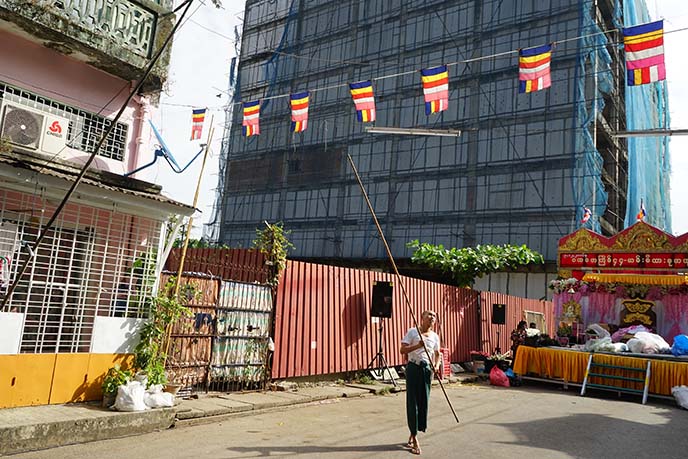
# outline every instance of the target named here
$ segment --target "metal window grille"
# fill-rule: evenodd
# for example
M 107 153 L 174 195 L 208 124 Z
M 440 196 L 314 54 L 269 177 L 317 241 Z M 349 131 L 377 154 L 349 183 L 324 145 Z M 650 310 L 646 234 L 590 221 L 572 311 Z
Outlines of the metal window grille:
M 7 102 L 11 102 L 63 117 L 71 121 L 67 137 L 68 145 L 72 148 L 91 154 L 99 140 L 111 124 L 111 120 L 55 101 L 19 88 L 0 82 L 0 100 Z M 115 129 L 109 135 L 98 153 L 99 156 L 122 161 L 124 157 L 129 125 L 117 122 Z
M 143 318 L 147 316 L 154 280 L 154 272 L 161 222 L 149 219 L 84 205 L 68 204 L 41 245 L 6 306 L 5 311 L 25 313 L 20 350 L 24 353 L 89 352 L 94 320 L 98 316 Z M 0 189 L 0 257 L 4 257 L 0 279 L 0 299 L 4 297 L 19 268 L 29 255 L 29 250 L 43 226 L 54 211 L 55 204 L 39 196 Z

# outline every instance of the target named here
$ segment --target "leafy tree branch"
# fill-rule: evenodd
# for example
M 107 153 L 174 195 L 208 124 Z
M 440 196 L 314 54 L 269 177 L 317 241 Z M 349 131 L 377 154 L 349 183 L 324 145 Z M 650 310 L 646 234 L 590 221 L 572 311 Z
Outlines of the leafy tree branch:
M 459 287 L 471 287 L 475 279 L 487 274 L 507 269 L 513 269 L 533 263 L 540 264 L 545 263 L 542 255 L 524 245 L 519 246 L 507 245 L 478 245 L 474 247 L 445 249 L 443 245 L 435 245 L 414 240 L 408 243 L 406 246 L 415 250 L 410 260 L 414 263 L 421 264 L 451 275 Z

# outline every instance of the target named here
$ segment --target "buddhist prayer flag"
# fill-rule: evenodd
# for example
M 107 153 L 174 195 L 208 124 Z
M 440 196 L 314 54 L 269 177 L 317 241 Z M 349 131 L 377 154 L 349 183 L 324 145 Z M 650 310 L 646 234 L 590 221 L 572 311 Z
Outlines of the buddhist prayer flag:
M 292 132 L 301 132 L 307 129 L 307 125 L 309 101 L 309 91 L 298 93 L 290 94 L 292 128 Z
M 537 47 L 524 49 L 519 50 L 519 93 L 527 93 L 544 89 L 551 86 L 550 67 L 552 44 Z
M 421 75 L 423 90 L 425 101 L 425 109 L 426 115 L 446 110 L 448 106 L 448 71 L 446 65 L 425 69 L 421 69 Z
M 243 102 L 243 118 L 242 127 L 243 135 L 247 137 L 260 134 L 259 124 L 260 106 L 260 101 Z
M 205 107 L 204 109 L 192 109 L 192 119 L 191 140 L 196 140 L 201 139 L 203 127 L 206 111 Z
M 581 223 L 584 224 L 588 222 L 592 215 L 592 213 L 590 209 L 586 207 L 584 207 L 584 214 L 582 220 L 581 218 Z
M 358 121 L 363 122 L 373 122 L 376 118 L 376 114 L 374 97 L 372 83 L 371 81 L 361 81 L 363 82 L 351 83 L 349 86 L 357 114 Z
M 646 216 L 646 210 L 645 210 L 643 201 L 641 198 L 641 201 L 640 210 L 636 216 L 637 220 L 639 221 L 643 221 Z
M 625 54 L 627 74 L 627 85 L 632 86 L 645 84 L 665 79 L 665 72 L 663 38 L 663 20 L 644 24 L 623 29 Z

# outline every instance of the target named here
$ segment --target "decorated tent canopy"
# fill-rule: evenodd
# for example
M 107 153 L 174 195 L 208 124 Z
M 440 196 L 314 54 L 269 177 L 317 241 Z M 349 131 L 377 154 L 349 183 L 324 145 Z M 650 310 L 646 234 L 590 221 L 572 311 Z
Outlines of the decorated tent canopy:
M 555 312 L 562 322 L 587 326 L 593 323 L 604 323 L 616 325 L 621 328 L 641 324 L 656 331 L 670 343 L 677 334 L 688 334 L 688 237 L 688 233 L 676 237 L 646 223 L 639 222 L 614 236 L 607 237 L 582 228 L 560 240 L 558 254 L 559 275 L 562 279 L 550 284 L 554 291 Z

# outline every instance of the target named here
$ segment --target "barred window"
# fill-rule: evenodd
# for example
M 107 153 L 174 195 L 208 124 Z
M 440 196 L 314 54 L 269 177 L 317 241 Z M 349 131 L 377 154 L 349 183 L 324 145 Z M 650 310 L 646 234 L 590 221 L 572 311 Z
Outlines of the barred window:
M 69 120 L 70 124 L 67 136 L 68 147 L 88 153 L 92 153 L 101 137 L 112 123 L 110 119 L 87 112 L 81 109 L 66 105 L 19 88 L 0 82 L 0 99 L 4 102 L 10 102 L 51 114 L 63 117 Z M 128 125 L 118 122 L 103 144 L 97 155 L 120 161 L 124 159 L 128 130 Z

